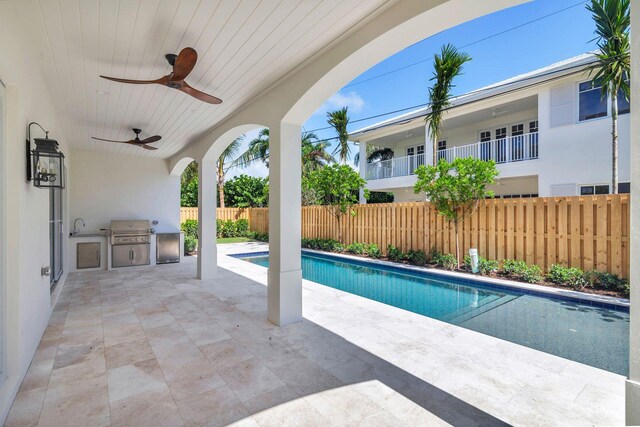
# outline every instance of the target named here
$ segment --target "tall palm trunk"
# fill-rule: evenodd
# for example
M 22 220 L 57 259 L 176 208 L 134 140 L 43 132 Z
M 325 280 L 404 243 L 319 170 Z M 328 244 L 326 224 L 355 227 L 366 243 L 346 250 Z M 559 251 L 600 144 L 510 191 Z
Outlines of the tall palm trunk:
M 618 101 L 617 91 L 611 90 L 611 102 L 612 124 L 612 185 L 611 194 L 618 194 L 618 124 Z
M 437 144 L 437 136 L 435 135 L 434 134 L 432 144 L 433 142 L 433 148 L 432 153 L 433 151 L 432 161 L 432 165 L 435 166 L 437 165 L 437 148 L 438 150 Z
M 225 208 L 224 187 L 224 166 L 222 162 L 220 161 L 219 163 L 217 175 L 218 186 L 219 196 L 219 204 L 220 208 Z

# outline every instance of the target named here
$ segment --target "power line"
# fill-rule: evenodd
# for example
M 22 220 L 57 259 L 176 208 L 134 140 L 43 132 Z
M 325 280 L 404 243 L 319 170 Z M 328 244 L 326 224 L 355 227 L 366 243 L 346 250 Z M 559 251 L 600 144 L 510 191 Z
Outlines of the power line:
M 468 47 L 499 36 L 504 34 L 540 21 L 588 2 L 585 0 L 567 7 L 542 16 L 518 25 L 493 34 L 472 42 L 471 42 L 459 47 L 461 49 Z M 426 62 L 432 60 L 432 58 L 425 58 L 402 67 L 356 82 L 348 84 L 343 88 L 355 86 L 407 69 Z

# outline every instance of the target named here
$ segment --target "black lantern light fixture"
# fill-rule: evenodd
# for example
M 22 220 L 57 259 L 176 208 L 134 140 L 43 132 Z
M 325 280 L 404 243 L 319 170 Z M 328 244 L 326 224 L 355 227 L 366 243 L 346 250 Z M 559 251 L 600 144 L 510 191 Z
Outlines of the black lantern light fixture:
M 28 127 L 28 137 L 26 142 L 27 172 L 27 181 L 33 181 L 35 187 L 40 188 L 46 188 L 63 189 L 65 185 L 64 178 L 64 154 L 58 150 L 58 141 L 48 138 L 48 132 L 39 124 L 35 122 L 31 122 Z M 45 138 L 34 138 L 36 148 L 32 150 L 30 131 L 32 125 L 36 125 L 42 129 L 45 133 Z

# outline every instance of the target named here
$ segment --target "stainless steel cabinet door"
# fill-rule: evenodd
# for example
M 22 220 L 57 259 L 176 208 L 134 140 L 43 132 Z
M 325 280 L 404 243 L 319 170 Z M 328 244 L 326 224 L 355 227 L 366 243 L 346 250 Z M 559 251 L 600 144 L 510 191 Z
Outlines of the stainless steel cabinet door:
M 131 245 L 122 245 L 120 246 L 112 246 L 112 267 L 119 267 L 130 266 L 132 265 L 131 254 Z
M 132 253 L 131 265 L 150 265 L 150 246 L 146 244 L 137 244 L 130 246 Z
M 100 261 L 101 243 L 97 242 L 87 242 L 85 243 L 77 243 L 77 269 L 92 268 L 96 268 L 100 267 Z

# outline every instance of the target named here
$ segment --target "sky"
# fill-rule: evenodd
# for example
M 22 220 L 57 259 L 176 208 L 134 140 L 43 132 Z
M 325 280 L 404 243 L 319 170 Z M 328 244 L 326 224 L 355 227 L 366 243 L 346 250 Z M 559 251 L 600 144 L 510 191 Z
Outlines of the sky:
M 593 20 L 585 7 L 586 1 L 568 0 L 535 0 L 528 3 L 478 18 L 423 40 L 382 61 L 359 76 L 326 101 L 303 125 L 303 130 L 312 131 L 321 139 L 336 137 L 335 133 L 327 127 L 326 112 L 347 106 L 351 121 L 348 131 L 352 132 L 364 127 L 403 113 L 396 113 L 372 119 L 362 120 L 369 117 L 427 103 L 428 99 L 427 91 L 433 71 L 433 55 L 439 52 L 442 44 L 451 43 L 471 56 L 472 60 L 464 66 L 463 73 L 455 80 L 454 95 L 458 95 L 595 49 Z M 230 169 L 227 178 L 242 174 L 265 177 L 269 170 L 259 161 L 243 167 Z M 257 135 L 257 130 L 248 133 L 245 138 L 245 145 Z M 357 147 L 352 146 L 351 155 L 355 155 Z

